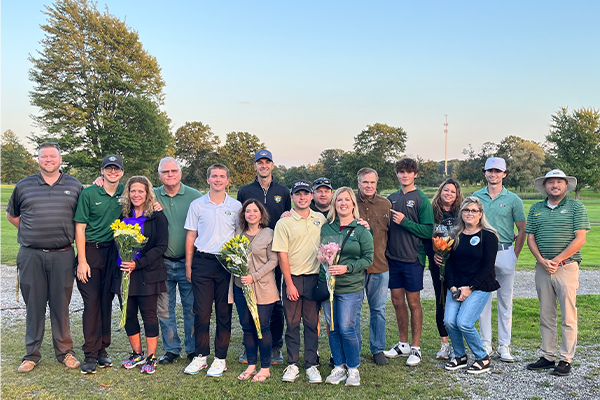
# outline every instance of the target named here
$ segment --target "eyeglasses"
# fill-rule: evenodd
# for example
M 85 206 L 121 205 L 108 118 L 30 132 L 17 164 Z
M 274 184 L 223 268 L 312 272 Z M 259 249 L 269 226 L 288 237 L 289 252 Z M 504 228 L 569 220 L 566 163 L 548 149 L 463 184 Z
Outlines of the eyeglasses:
M 481 210 L 477 209 L 463 209 L 462 212 L 466 214 L 476 214 L 481 212 Z
M 112 172 L 119 171 L 122 169 L 117 166 L 113 165 L 109 165 L 104 168 L 104 170 Z

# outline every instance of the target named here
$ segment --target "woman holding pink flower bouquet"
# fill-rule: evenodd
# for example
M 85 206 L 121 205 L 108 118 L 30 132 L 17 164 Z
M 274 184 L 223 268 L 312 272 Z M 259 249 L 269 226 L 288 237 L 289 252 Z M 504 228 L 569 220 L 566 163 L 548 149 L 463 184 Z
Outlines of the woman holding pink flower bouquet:
M 323 226 L 321 230 L 321 242 L 326 245 L 330 239 L 339 244 L 340 250 L 332 265 L 328 266 L 328 271 L 335 280 L 332 308 L 329 299 L 323 302 L 323 308 L 327 323 L 330 328 L 329 341 L 334 363 L 334 368 L 325 383 L 336 384 L 346 380 L 346 386 L 360 386 L 360 378 L 358 370 L 360 362 L 360 348 L 355 326 L 358 309 L 362 306 L 364 286 L 363 271 L 373 263 L 373 257 L 374 249 L 372 236 L 369 230 L 358 224 L 359 215 L 355 195 L 350 187 L 342 187 L 335 192 L 328 218 L 329 223 Z M 326 271 L 322 267 L 318 282 L 326 282 Z

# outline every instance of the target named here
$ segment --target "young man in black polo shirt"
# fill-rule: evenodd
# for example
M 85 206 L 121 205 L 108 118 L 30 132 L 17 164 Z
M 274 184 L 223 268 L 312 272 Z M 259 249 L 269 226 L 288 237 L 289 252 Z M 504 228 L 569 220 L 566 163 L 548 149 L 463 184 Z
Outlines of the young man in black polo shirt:
M 40 173 L 23 179 L 17 183 L 7 205 L 6 214 L 8 221 L 18 229 L 17 241 L 21 244 L 17 258 L 18 281 L 26 306 L 26 326 L 25 339 L 26 353 L 17 371 L 21 373 L 30 372 L 41 360 L 40 350 L 44 334 L 46 306 L 50 307 L 50 316 L 54 349 L 57 360 L 70 369 L 79 368 L 80 362 L 74 357 L 73 344 L 70 331 L 69 308 L 73 285 L 74 251 L 72 245 L 74 238 L 74 229 L 73 218 L 82 186 L 78 180 L 59 171 L 62 160 L 57 144 L 44 143 L 39 146 L 38 159 Z
M 96 364 L 102 368 L 109 367 L 113 364 L 106 351 L 111 342 L 111 316 L 114 293 L 119 286 L 118 278 L 120 273 L 117 263 L 118 253 L 110 225 L 121 216 L 121 196 L 125 186 L 119 182 L 124 173 L 122 157 L 116 155 L 108 155 L 102 160 L 101 173 L 104 179 L 103 186 L 90 185 L 81 194 L 74 219 L 76 227 L 75 239 L 78 251 L 77 284 L 84 303 L 82 320 L 84 339 L 83 349 L 85 358 L 81 371 L 84 375 L 96 373 Z
M 257 176 L 254 182 L 241 187 L 236 198 L 243 204 L 247 199 L 255 199 L 264 203 L 269 215 L 269 227 L 273 229 L 283 213 L 291 210 L 291 201 L 290 192 L 288 188 L 274 181 L 272 175 L 272 171 L 275 167 L 271 152 L 265 149 L 256 152 L 254 166 L 257 172 Z M 270 328 L 272 335 L 273 346 L 272 351 L 272 364 L 283 364 L 283 357 L 281 351 L 283 344 L 284 318 L 282 303 L 279 300 L 274 306 L 271 318 Z M 281 285 L 282 275 L 279 265 L 275 269 L 275 274 L 278 291 L 281 291 Z M 245 351 L 239 358 L 240 363 L 247 363 Z

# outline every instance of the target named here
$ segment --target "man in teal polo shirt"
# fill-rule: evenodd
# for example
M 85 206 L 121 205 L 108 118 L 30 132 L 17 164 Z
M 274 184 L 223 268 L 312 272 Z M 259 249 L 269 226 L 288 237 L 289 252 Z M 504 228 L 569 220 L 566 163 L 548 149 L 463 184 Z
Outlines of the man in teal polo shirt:
M 501 360 L 505 362 L 514 362 L 509 348 L 511 340 L 513 296 L 513 289 L 516 263 L 525 241 L 525 228 L 526 220 L 522 200 L 515 194 L 507 190 L 503 185 L 503 180 L 508 174 L 505 160 L 498 157 L 492 157 L 487 159 L 484 170 L 488 186 L 472 194 L 482 201 L 486 217 L 490 223 L 497 231 L 500 239 L 495 264 L 496 278 L 501 287 L 497 292 L 498 320 L 498 346 L 497 350 Z M 492 298 L 491 296 L 480 317 L 481 339 L 489 356 L 492 352 L 491 340 L 492 336 L 492 325 L 491 320 Z M 516 225 L 518 233 L 515 239 L 514 230 Z M 514 248 L 511 242 L 515 241 Z
M 77 209 L 74 219 L 75 223 L 75 240 L 78 252 L 77 285 L 84 303 L 82 320 L 84 339 L 83 349 L 85 358 L 81 371 L 84 375 L 96 373 L 96 363 L 100 368 L 110 367 L 112 362 L 106 351 L 111 342 L 111 314 L 115 288 L 119 285 L 118 281 L 119 271 L 117 263 L 117 250 L 110 225 L 120 217 L 122 204 L 121 197 L 125 186 L 119 182 L 124 173 L 122 157 L 116 155 L 108 155 L 102 160 L 101 173 L 104 179 L 103 187 L 92 185 L 82 191 L 79 197 Z
M 548 197 L 543 201 L 536 203 L 530 208 L 526 229 L 528 246 L 536 259 L 535 283 L 540 305 L 540 328 L 542 340 L 541 350 L 543 355 L 538 361 L 527 366 L 531 370 L 537 370 L 554 368 L 552 375 L 565 376 L 570 374 L 572 360 L 574 356 L 577 342 L 577 323 L 576 292 L 579 285 L 579 264 L 582 260 L 580 249 L 586 242 L 586 233 L 591 229 L 587 213 L 583 204 L 565 195 L 576 188 L 577 181 L 575 177 L 567 176 L 563 171 L 556 169 L 535 180 L 535 188 Z M 562 341 L 559 352 L 559 364 L 555 367 L 558 338 L 557 331 L 557 299 L 560 305 L 562 320 L 561 327 Z
M 177 325 L 175 307 L 177 286 L 178 286 L 183 309 L 184 325 L 184 346 L 189 359 L 193 359 L 195 348 L 193 333 L 194 320 L 192 284 L 186 279 L 185 260 L 185 240 L 187 233 L 184 226 L 190 203 L 202 195 L 199 191 L 181 183 L 182 172 L 179 162 L 171 157 L 165 157 L 160 162 L 158 168 L 159 178 L 164 185 L 154 188 L 155 196 L 168 220 L 169 239 L 167 252 L 163 255 L 168 274 L 167 285 L 167 291 L 160 294 L 158 301 L 158 314 L 162 335 L 163 348 L 167 351 L 159 360 L 159 364 L 170 364 L 181 355 L 181 341 L 177 332 Z

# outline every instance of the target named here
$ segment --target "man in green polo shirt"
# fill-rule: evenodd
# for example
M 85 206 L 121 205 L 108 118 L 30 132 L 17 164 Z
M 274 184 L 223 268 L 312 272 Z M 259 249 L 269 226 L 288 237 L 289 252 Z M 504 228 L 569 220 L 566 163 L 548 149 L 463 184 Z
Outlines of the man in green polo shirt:
M 159 360 L 159 364 L 170 364 L 181 355 L 181 341 L 177 332 L 177 325 L 175 307 L 177 286 L 178 286 L 183 309 L 184 327 L 184 346 L 189 359 L 193 359 L 195 348 L 195 341 L 193 335 L 193 328 L 194 324 L 192 284 L 186 279 L 185 260 L 185 240 L 187 232 L 184 227 L 190 203 L 202 195 L 199 191 L 181 183 L 182 172 L 179 162 L 171 157 L 165 157 L 159 163 L 158 170 L 159 178 L 164 185 L 154 188 L 155 196 L 168 220 L 169 239 L 168 248 L 163 257 L 168 272 L 167 291 L 160 294 L 158 301 L 158 314 L 162 335 L 163 348 L 167 351 Z
M 96 373 L 96 363 L 100 368 L 110 367 L 112 362 L 106 351 L 111 341 L 111 316 L 114 293 L 119 285 L 118 279 L 120 275 L 117 260 L 118 253 L 110 225 L 121 216 L 121 196 L 125 186 L 119 182 L 124 173 L 122 157 L 115 155 L 108 155 L 102 160 L 101 173 L 104 179 L 103 187 L 92 185 L 82 191 L 79 197 L 78 204 L 74 219 L 75 223 L 75 240 L 78 252 L 77 285 L 84 303 L 82 320 L 84 339 L 83 349 L 85 358 L 81 371 L 84 375 Z
M 546 199 L 533 205 L 530 209 L 525 230 L 529 248 L 536 259 L 535 274 L 535 283 L 540 305 L 540 328 L 542 340 L 541 350 L 543 356 L 536 362 L 527 365 L 529 370 L 554 369 L 552 375 L 569 376 L 577 342 L 577 323 L 576 292 L 579 285 L 579 264 L 582 260 L 580 249 L 586 242 L 586 233 L 591 229 L 585 206 L 579 201 L 566 197 L 567 193 L 575 189 L 577 182 L 575 177 L 567 176 L 563 171 L 556 169 L 549 172 L 544 176 L 536 179 L 534 186 L 541 193 L 547 195 Z M 562 341 L 559 351 L 559 363 L 555 366 L 558 339 L 557 330 L 557 300 L 560 305 L 562 320 L 561 327 Z
M 487 159 L 484 169 L 487 186 L 472 195 L 482 200 L 485 214 L 490 224 L 495 228 L 499 235 L 498 251 L 495 262 L 495 270 L 496 278 L 501 287 L 497 292 L 498 322 L 498 346 L 497 351 L 501 361 L 510 363 L 515 361 L 509 350 L 511 340 L 513 296 L 513 289 L 516 263 L 525 241 L 525 228 L 526 220 L 522 200 L 515 194 L 507 190 L 503 185 L 503 180 L 508 174 L 505 159 L 497 157 L 492 157 Z M 479 318 L 482 341 L 488 355 L 492 355 L 492 296 L 489 300 Z M 516 225 L 518 233 L 515 239 L 514 230 Z M 514 248 L 511 242 L 515 241 Z

